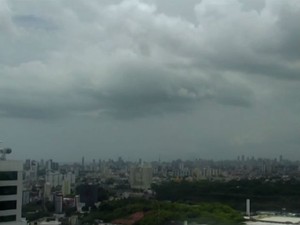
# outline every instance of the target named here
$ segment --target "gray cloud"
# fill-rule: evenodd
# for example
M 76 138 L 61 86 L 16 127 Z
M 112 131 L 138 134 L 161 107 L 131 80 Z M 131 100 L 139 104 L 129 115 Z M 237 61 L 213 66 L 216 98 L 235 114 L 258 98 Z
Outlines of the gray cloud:
M 50 31 L 50 30 L 54 30 L 56 29 L 56 25 L 52 24 L 51 22 L 37 16 L 33 15 L 18 15 L 14 17 L 13 16 L 13 20 L 17 25 L 18 26 L 23 27 L 26 29 L 32 29 L 33 31 L 36 29 L 42 29 Z
M 261 151 L 268 146 L 280 153 L 280 148 L 271 143 L 274 138 L 289 149 L 291 156 L 298 143 L 287 138 L 299 130 L 295 125 L 299 115 L 300 29 L 297 23 L 300 19 L 300 3 L 296 0 L 279 1 L 267 0 L 244 1 L 234 0 L 171 1 L 126 0 L 84 1 L 39 1 L 29 0 L 25 2 L 2 0 L 0 5 L 0 121 L 8 127 L 12 119 L 21 118 L 20 127 L 31 127 L 26 123 L 36 123 L 50 121 L 55 125 L 45 132 L 54 135 L 56 122 L 66 126 L 65 133 L 85 127 L 87 133 L 100 132 L 105 139 L 103 145 L 110 149 L 115 149 L 119 146 L 112 144 L 111 138 L 116 133 L 126 150 L 131 151 L 130 139 L 133 143 L 136 135 L 142 140 L 132 148 L 135 155 L 143 146 L 150 151 L 154 142 L 157 149 L 163 152 L 170 147 L 179 154 L 181 148 L 188 146 L 191 156 L 201 148 L 203 153 L 227 151 L 232 154 L 254 146 Z M 68 134 L 69 139 L 83 139 L 83 143 L 91 143 L 92 148 L 101 144 L 77 133 Z M 156 126 L 141 133 L 138 130 L 155 125 L 165 133 L 158 136 Z M 107 122 L 102 130 L 90 121 Z M 63 140 L 58 141 L 61 145 L 71 149 Z M 10 136 L 3 127 L 0 134 Z M 33 148 L 43 148 L 42 142 Z M 40 133 L 40 127 L 36 125 L 36 133 Z M 28 139 L 35 137 L 33 133 L 28 135 Z M 172 142 L 174 137 L 182 142 Z M 43 143 L 49 143 L 42 136 Z M 168 139 L 166 144 L 161 137 Z M 19 133 L 21 140 L 23 134 Z
M 109 5 L 97 5 L 96 1 L 79 6 L 85 8 L 87 12 L 81 12 L 76 5 L 49 3 L 39 4 L 32 9 L 27 6 L 22 7 L 11 2 L 7 4 L 9 9 L 7 16 L 15 33 L 13 37 L 17 45 L 12 44 L 11 38 L 3 39 L 3 47 L 8 50 L 2 52 L 2 85 L 7 90 L 14 93 L 9 99 L 1 98 L 4 115 L 29 117 L 32 111 L 32 117 L 42 118 L 53 115 L 52 108 L 63 113 L 53 113 L 57 115 L 66 115 L 68 110 L 83 111 L 90 110 L 118 114 L 133 114 L 131 116 L 163 113 L 167 111 L 183 111 L 191 108 L 205 99 L 233 105 L 249 105 L 251 101 L 251 88 L 247 87 L 246 83 L 237 85 L 221 75 L 214 76 L 214 69 L 189 68 L 194 60 L 212 61 L 206 53 L 205 38 L 198 35 L 205 34 L 193 24 L 180 17 L 170 17 L 157 12 L 155 6 L 137 1 L 126 1 L 115 4 Z M 79 93 L 77 88 L 91 91 L 90 95 L 92 99 L 88 100 L 84 97 L 84 101 L 94 101 L 94 105 L 86 106 L 83 101 L 80 108 L 80 101 L 76 103 L 71 99 Z M 68 108 L 63 106 L 58 99 L 63 96 Z M 58 16 L 54 17 L 50 14 L 51 10 L 56 11 Z M 80 88 L 82 79 L 87 86 Z M 4 52 L 10 52 L 12 57 L 8 57 Z M 15 84 L 22 81 L 21 85 Z M 242 89 L 247 91 L 240 93 Z

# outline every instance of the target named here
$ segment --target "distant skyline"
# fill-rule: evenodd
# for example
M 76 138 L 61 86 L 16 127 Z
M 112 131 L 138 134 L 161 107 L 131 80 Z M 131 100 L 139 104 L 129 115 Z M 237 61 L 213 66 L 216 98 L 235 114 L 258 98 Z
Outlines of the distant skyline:
M 216 163 L 221 162 L 221 163 L 226 161 L 230 162 L 234 161 L 243 163 L 244 162 L 251 162 L 252 160 L 257 161 L 274 161 L 278 162 L 278 163 L 282 161 L 285 162 L 294 162 L 296 163 L 300 161 L 297 159 L 287 159 L 282 156 L 272 157 L 268 158 L 264 158 L 251 156 L 244 156 L 243 154 L 244 158 L 243 160 L 241 155 L 234 158 L 229 159 L 229 158 L 218 159 L 204 158 L 196 158 L 186 159 L 176 158 L 163 160 L 159 159 L 150 160 L 146 159 L 141 159 L 143 158 L 128 160 L 130 159 L 125 159 L 121 157 L 124 162 L 137 163 L 152 163 L 156 162 L 165 163 L 169 163 L 174 162 L 179 160 L 183 162 L 204 161 L 211 161 Z M 78 160 L 72 161 L 65 161 L 55 160 L 51 158 L 43 158 L 39 159 L 33 158 L 27 158 L 22 160 L 25 164 L 26 160 L 28 160 L 35 161 L 39 163 L 42 161 L 45 163 L 50 160 L 55 163 L 64 164 L 71 164 L 71 165 L 75 164 L 82 165 L 82 158 Z M 118 163 L 119 157 L 115 157 L 117 158 L 109 158 L 105 159 L 97 158 L 90 158 L 84 159 L 84 164 L 87 165 L 93 164 L 95 159 L 95 163 L 98 164 L 100 159 L 101 162 L 108 162 L 111 160 Z M 11 155 L 7 155 L 7 160 L 10 160 Z M 279 158 L 282 157 L 281 159 Z
M 159 156 L 162 160 L 203 158 L 208 159 L 233 159 L 240 155 L 273 158 L 283 155 L 287 159 L 300 160 L 300 25 L 300 0 L 193 0 L 189 1 L 175 0 L 87 0 L 54 0 L 36 1 L 0 0 L 0 139 L 5 147 L 10 147 L 14 150 L 10 158 L 53 159 L 57 161 L 80 161 L 83 155 L 88 159 L 105 159 L 121 157 L 126 160 L 158 160 Z

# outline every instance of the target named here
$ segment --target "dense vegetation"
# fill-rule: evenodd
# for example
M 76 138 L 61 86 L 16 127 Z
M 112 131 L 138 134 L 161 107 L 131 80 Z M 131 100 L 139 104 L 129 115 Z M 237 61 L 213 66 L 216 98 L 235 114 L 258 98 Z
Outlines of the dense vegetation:
M 40 218 L 45 217 L 51 216 L 53 211 L 54 211 L 54 207 L 53 203 L 49 202 L 47 202 L 46 201 L 45 206 L 42 201 L 37 201 L 39 202 L 32 202 L 22 207 L 22 217 L 25 217 L 27 221 L 29 221 L 30 222 Z
M 206 203 L 196 204 L 191 204 L 175 203 L 163 201 L 135 199 L 127 199 L 129 200 L 124 200 L 108 202 L 101 204 L 98 209 L 96 209 L 82 219 L 83 222 L 91 222 L 96 219 L 100 219 L 109 222 L 115 219 L 121 218 L 125 218 L 136 212 L 144 212 L 145 217 L 136 224 L 140 225 L 160 225 L 172 220 L 184 222 L 184 220 L 198 222 L 196 223 L 217 224 L 239 224 L 242 220 L 242 216 L 230 207 L 220 204 L 210 204 Z
M 239 181 L 234 181 L 226 182 L 214 181 L 188 182 L 171 182 L 153 186 L 153 189 L 156 191 L 158 200 L 165 200 L 187 202 L 219 202 L 229 205 L 235 209 L 243 211 L 245 210 L 245 200 L 250 197 L 251 201 L 252 211 L 263 210 L 281 210 L 284 208 L 289 211 L 299 211 L 300 207 L 300 181 L 292 180 L 287 181 L 277 180 L 241 180 Z

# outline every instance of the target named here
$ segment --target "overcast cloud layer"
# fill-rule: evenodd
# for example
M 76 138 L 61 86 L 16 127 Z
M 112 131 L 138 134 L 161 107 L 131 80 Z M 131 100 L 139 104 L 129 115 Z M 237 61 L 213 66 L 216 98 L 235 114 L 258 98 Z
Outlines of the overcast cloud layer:
M 15 150 L 14 158 L 53 158 L 59 160 L 79 160 L 84 153 L 87 158 L 105 158 L 121 156 L 127 159 L 143 158 L 147 160 L 157 159 L 160 155 L 163 159 L 186 158 L 231 158 L 242 155 L 277 158 L 280 154 L 297 160 L 300 156 L 300 31 L 300 2 L 296 0 L 204 0 L 200 1 L 160 0 L 89 1 L 73 0 L 36 1 L 0 0 L 0 139 Z

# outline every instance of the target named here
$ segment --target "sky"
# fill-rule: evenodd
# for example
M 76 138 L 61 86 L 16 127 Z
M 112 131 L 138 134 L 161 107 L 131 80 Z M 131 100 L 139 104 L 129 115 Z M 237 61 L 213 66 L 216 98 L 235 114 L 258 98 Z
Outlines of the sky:
M 286 159 L 300 160 L 300 1 L 296 0 L 125 0 L 44 0 L 0 0 L 0 139 L 3 147 L 9 147 L 14 150 L 9 158 L 24 159 L 53 159 L 57 161 L 80 161 L 83 155 L 87 161 L 94 159 L 105 159 L 121 157 L 126 160 L 164 160 L 201 158 L 206 159 L 234 159 L 241 155 L 258 157 L 277 158 L 281 155 Z

